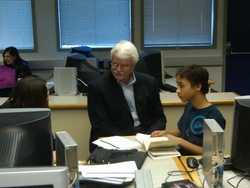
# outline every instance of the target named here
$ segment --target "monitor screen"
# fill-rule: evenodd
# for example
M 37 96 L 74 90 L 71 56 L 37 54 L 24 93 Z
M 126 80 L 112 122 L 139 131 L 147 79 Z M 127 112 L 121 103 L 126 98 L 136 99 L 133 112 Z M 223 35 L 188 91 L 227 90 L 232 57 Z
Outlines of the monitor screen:
M 231 156 L 231 161 L 234 167 L 245 172 L 250 173 L 250 144 L 249 146 L 250 140 L 250 96 L 240 96 L 235 98 L 234 107 L 233 127 L 232 134 Z
M 26 167 L 4 168 L 0 168 L 0 187 L 22 188 L 69 188 L 68 177 L 68 169 L 66 166 L 62 166 L 58 167 L 55 166 L 51 167 Z
M 52 135 L 51 126 L 50 109 L 44 108 L 13 108 L 9 109 L 1 109 L 0 112 L 0 167 L 7 167 L 30 166 L 52 166 L 53 162 L 52 151 L 53 153 Z
M 165 82 L 164 69 L 163 52 L 159 50 L 155 49 L 153 50 L 146 50 L 139 53 L 139 59 L 136 65 L 135 70 L 136 71 L 148 74 L 154 77 L 155 77 L 156 80 L 159 86 L 160 85 Z
M 66 67 L 76 67 L 77 69 L 77 78 L 78 78 L 80 83 L 78 85 L 78 91 L 83 92 L 87 92 L 87 88 L 86 88 L 89 82 L 98 76 L 103 72 L 104 72 L 103 70 L 98 68 L 87 62 L 86 56 L 82 54 L 78 53 L 70 53 L 66 58 Z

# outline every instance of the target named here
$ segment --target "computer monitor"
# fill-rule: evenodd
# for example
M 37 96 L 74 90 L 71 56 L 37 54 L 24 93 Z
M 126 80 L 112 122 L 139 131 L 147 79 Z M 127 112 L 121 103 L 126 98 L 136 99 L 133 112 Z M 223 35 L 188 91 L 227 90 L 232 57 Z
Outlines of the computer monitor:
M 96 56 L 92 54 L 92 49 L 90 47 L 86 46 L 78 46 L 80 47 L 75 47 L 71 48 L 70 52 L 73 53 L 78 53 L 82 54 L 86 56 L 86 58 L 96 58 L 97 63 L 96 61 L 96 67 L 99 67 L 103 69 L 104 67 L 104 60 L 101 59 L 96 57 Z
M 250 140 L 250 95 L 248 96 L 243 96 L 235 97 L 234 104 L 234 109 L 233 126 L 232 135 L 231 156 L 231 161 L 234 167 L 237 169 L 241 170 L 250 174 L 250 144 L 249 146 Z
M 74 187 L 78 187 L 79 185 L 79 181 L 78 158 L 78 146 L 77 144 L 71 136 L 65 131 L 60 131 L 55 133 L 55 137 L 56 157 L 56 165 L 59 166 L 66 166 L 68 167 L 69 181 L 73 186 Z
M 12 108 L 8 109 L 1 109 L 0 112 L 0 167 L 40 166 L 53 166 L 53 158 L 52 151 L 53 153 L 52 135 L 51 126 L 50 109 L 46 108 Z
M 64 166 L 65 167 L 61 166 L 59 167 L 54 166 L 52 167 L 26 167 L 4 168 L 0 168 L 0 187 L 23 188 L 35 188 L 33 187 L 40 188 L 69 188 L 68 177 L 68 168 Z
M 89 82 L 101 74 L 101 73 L 105 71 L 94 66 L 87 62 L 86 57 L 85 55 L 78 53 L 72 53 L 67 56 L 66 57 L 66 67 L 76 67 L 77 69 L 77 77 L 79 81 L 78 84 L 78 91 L 85 93 L 87 93 L 87 86 Z
M 163 52 L 159 50 L 155 49 L 149 49 L 151 50 L 146 50 L 139 53 L 139 59 L 136 65 L 135 70 L 136 71 L 148 74 L 154 77 L 155 77 L 156 81 L 157 81 L 158 85 L 162 85 L 165 82 L 164 69 Z

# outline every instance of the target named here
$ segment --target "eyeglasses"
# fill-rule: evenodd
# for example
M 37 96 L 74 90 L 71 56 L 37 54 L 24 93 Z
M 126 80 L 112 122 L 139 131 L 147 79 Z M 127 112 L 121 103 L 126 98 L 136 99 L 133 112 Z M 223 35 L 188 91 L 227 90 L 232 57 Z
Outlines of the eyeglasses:
M 110 65 L 115 68 L 119 68 L 117 67 L 121 66 L 119 67 L 123 70 L 125 70 L 131 67 L 131 65 L 120 65 L 116 63 L 111 62 Z

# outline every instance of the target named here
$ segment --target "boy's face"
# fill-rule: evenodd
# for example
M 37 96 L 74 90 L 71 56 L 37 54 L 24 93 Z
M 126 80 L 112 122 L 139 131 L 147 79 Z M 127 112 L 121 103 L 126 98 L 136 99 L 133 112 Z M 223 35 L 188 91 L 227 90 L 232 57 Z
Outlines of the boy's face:
M 196 94 L 198 94 L 201 88 L 202 87 L 200 87 L 196 85 L 192 86 L 189 80 L 188 81 L 185 77 L 183 78 L 182 78 L 178 76 L 176 78 L 177 88 L 176 92 L 178 95 L 178 96 L 182 102 L 192 101 L 196 99 L 195 98 Z

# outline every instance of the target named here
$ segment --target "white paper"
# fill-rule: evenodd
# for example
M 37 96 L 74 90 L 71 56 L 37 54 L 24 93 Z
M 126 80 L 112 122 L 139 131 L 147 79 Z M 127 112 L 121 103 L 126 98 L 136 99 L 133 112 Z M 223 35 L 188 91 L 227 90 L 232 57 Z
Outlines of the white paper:
M 131 140 L 120 136 L 110 136 L 112 137 L 107 137 L 100 139 L 94 141 L 93 143 L 97 145 L 106 149 L 115 149 L 120 150 L 133 149 L 137 148 L 141 146 L 141 144 L 137 142 Z
M 148 138 L 152 137 L 150 136 L 152 135 L 148 134 L 137 133 L 136 136 L 136 140 L 142 144 L 143 144 L 143 139 Z
M 92 165 L 79 165 L 79 170 L 84 178 L 108 178 L 106 177 L 113 178 L 134 178 L 135 174 L 134 173 L 137 169 L 137 167 L 135 161 L 128 161 L 124 162 L 110 164 Z
M 108 183 L 118 185 L 120 185 L 125 182 L 129 182 L 133 181 L 134 178 L 85 178 L 81 177 L 81 181 L 82 180 L 97 182 Z

